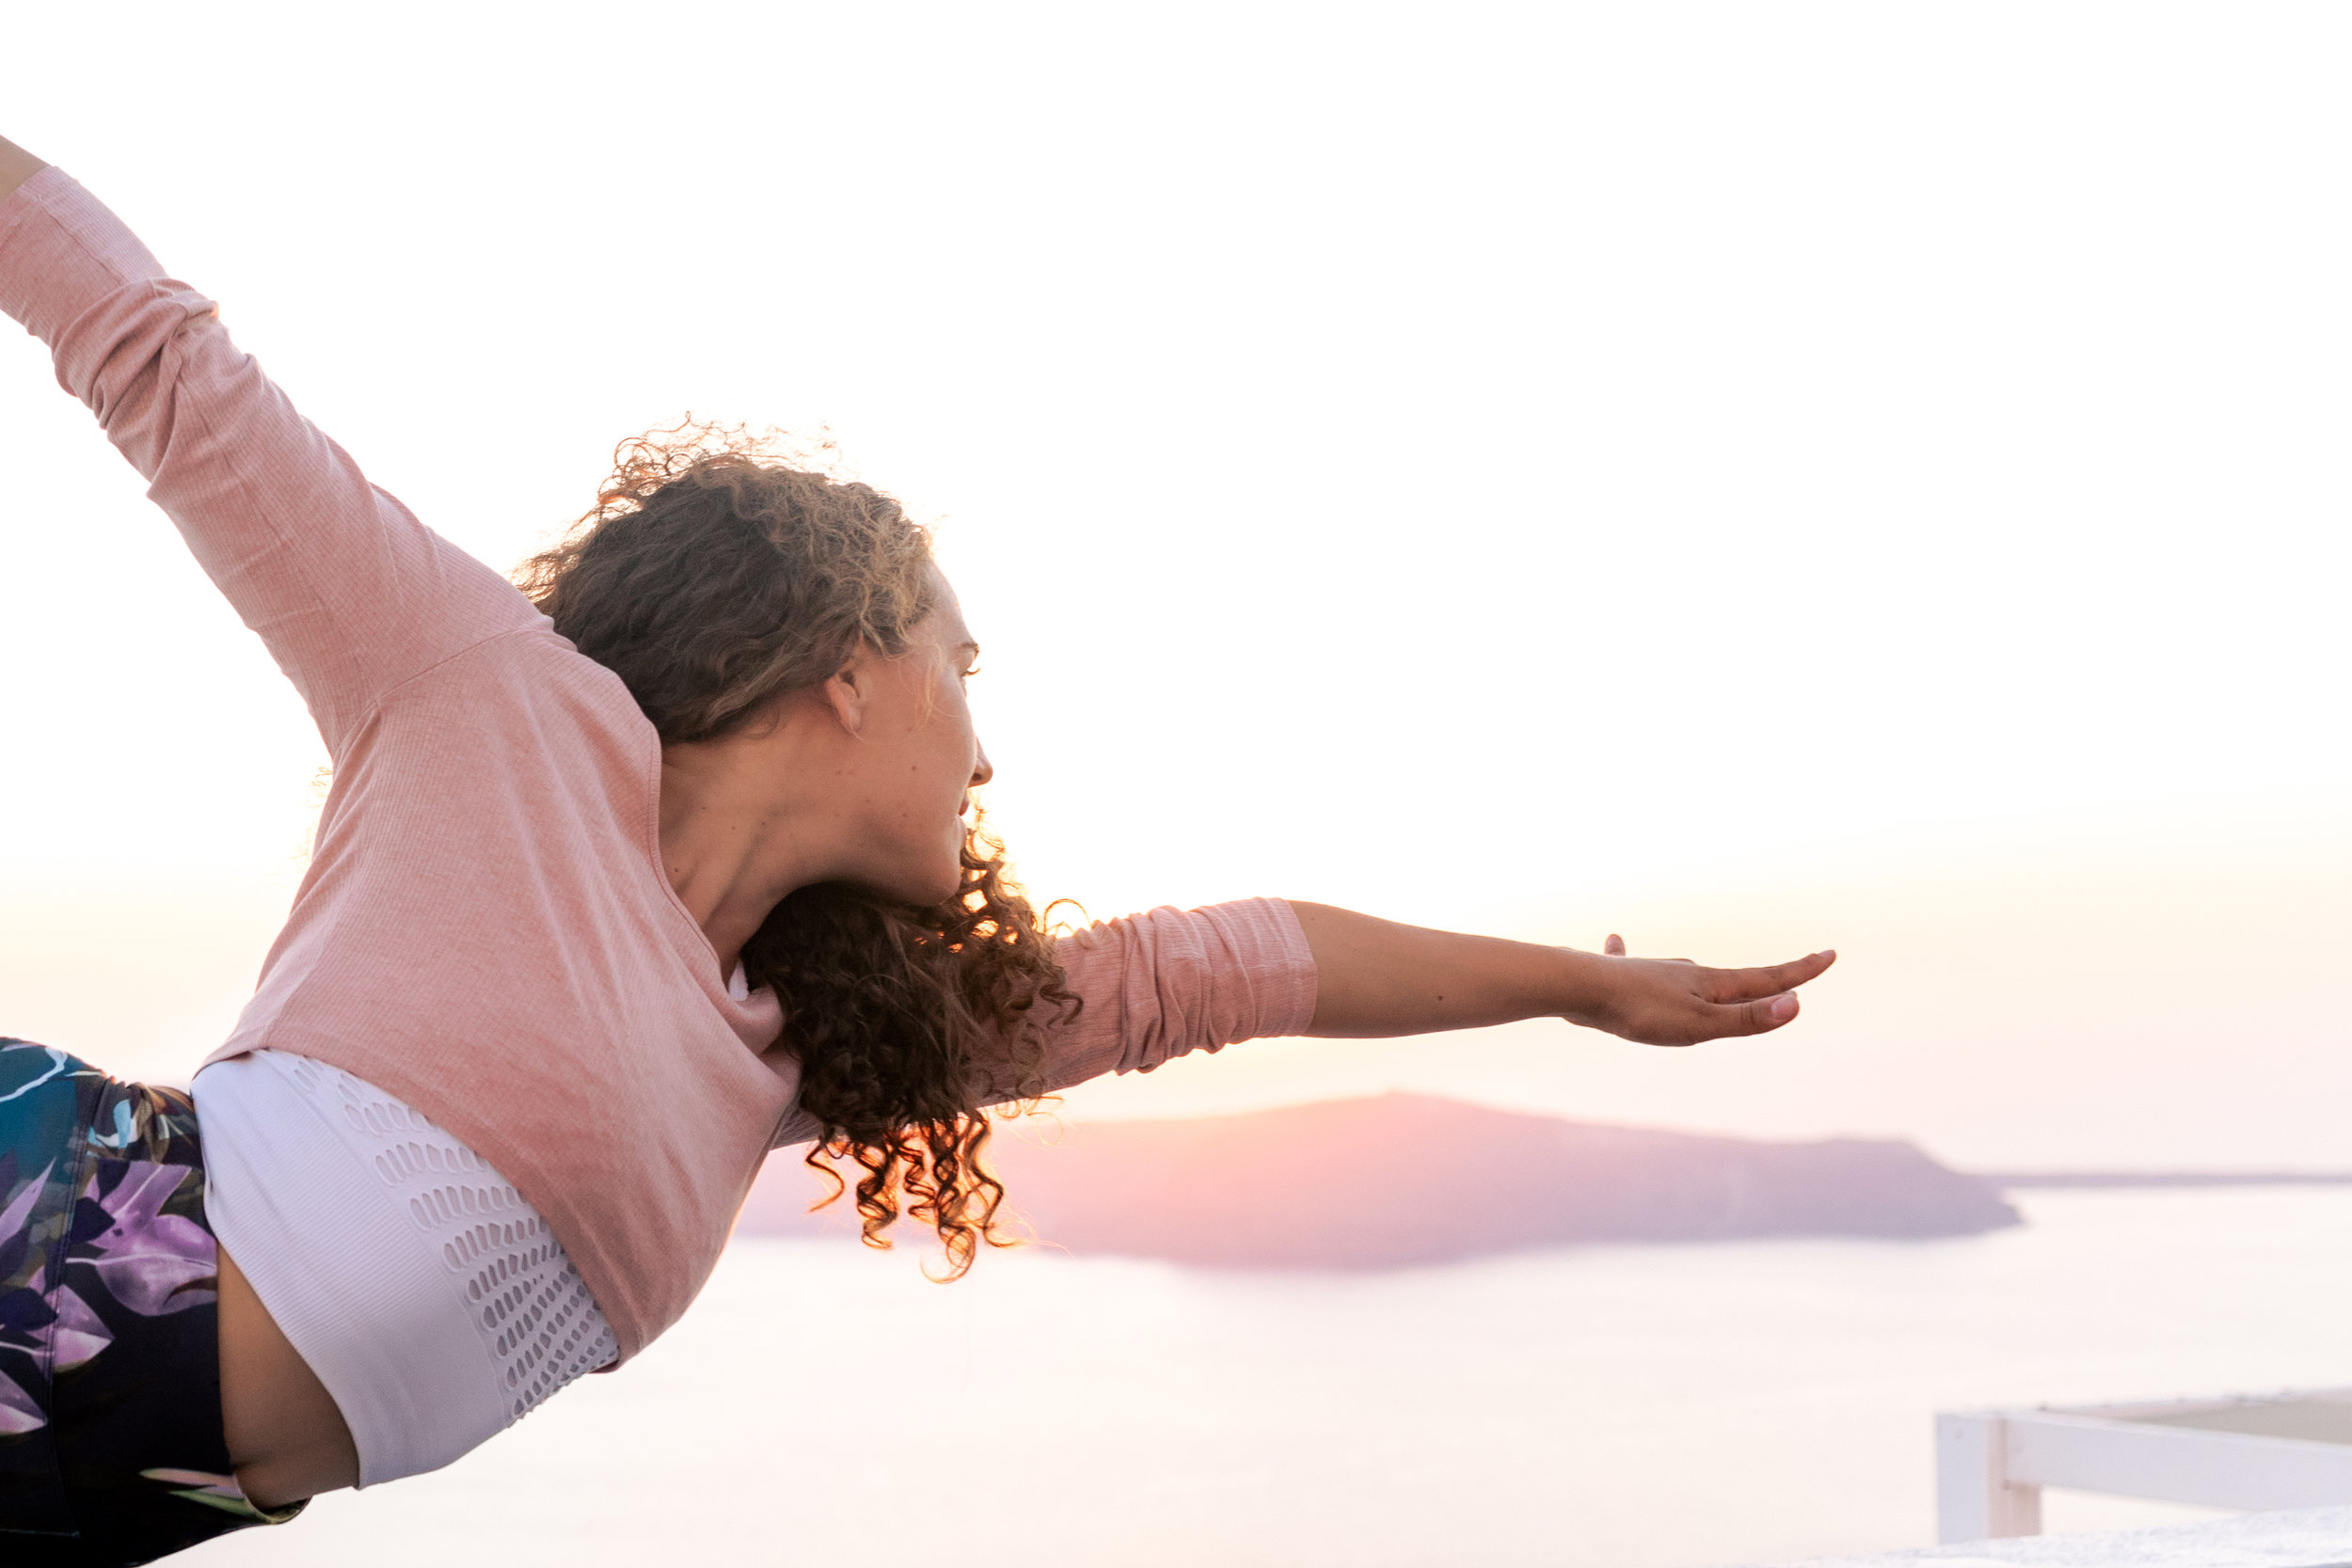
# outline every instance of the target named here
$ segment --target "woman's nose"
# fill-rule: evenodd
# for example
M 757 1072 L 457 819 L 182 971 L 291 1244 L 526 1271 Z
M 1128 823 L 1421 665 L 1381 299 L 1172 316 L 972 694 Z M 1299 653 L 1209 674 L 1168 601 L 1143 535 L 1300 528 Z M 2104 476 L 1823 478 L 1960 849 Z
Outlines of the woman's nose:
M 971 779 L 973 788 L 987 784 L 993 778 L 993 768 L 988 757 L 984 748 L 977 748 L 977 763 Z

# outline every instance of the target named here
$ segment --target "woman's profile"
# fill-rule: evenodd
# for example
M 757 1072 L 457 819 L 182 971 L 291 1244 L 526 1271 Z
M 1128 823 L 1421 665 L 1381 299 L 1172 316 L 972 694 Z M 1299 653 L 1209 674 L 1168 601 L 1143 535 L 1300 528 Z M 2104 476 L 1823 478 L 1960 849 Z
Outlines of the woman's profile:
M 964 700 L 979 644 L 921 529 L 885 493 L 801 466 L 729 431 L 689 427 L 628 441 L 594 507 L 558 544 L 506 578 L 432 532 L 306 420 L 230 339 L 208 298 L 172 277 L 114 214 L 60 170 L 0 141 L 0 308 L 48 344 L 61 385 L 83 401 L 309 705 L 334 766 L 310 862 L 241 1021 L 183 1091 L 119 1082 L 57 1047 L 0 1039 L 0 1548 L 12 1564 L 144 1563 L 233 1528 L 288 1520 L 316 1493 L 390 1481 L 450 1464 L 586 1372 L 620 1367 L 678 1319 L 709 1275 L 762 1159 L 782 1148 L 842 1171 L 869 1242 L 903 1217 L 937 1236 L 952 1276 L 1006 1236 L 984 1156 L 989 1114 L 1093 1077 L 1269 1035 L 1383 1037 L 1549 1016 L 1666 1046 L 1778 1028 L 1832 954 L 1757 970 L 1721 970 L 1429 930 L 1268 897 L 1049 932 L 970 812 L 992 769 Z

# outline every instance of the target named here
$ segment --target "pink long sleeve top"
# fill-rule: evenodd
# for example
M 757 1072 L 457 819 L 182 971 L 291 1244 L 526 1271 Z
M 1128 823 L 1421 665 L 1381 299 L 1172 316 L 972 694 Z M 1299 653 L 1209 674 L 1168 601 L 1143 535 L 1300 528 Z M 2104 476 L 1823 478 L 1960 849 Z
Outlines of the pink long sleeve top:
M 423 526 L 314 427 L 230 341 L 210 300 L 173 278 L 109 211 L 57 168 L 44 169 L 0 206 L 0 307 L 50 346 L 60 384 L 90 407 L 203 566 L 303 695 L 335 766 L 310 866 L 235 1031 L 212 1061 L 267 1047 L 326 1061 L 403 1099 L 483 1155 L 548 1219 L 629 1357 L 679 1317 L 708 1275 L 765 1152 L 818 1133 L 797 1102 L 798 1067 L 775 1046 L 783 1019 L 772 992 L 732 1000 L 715 952 L 660 869 L 659 738 L 616 675 L 578 653 L 511 583 Z M 1118 920 L 1062 940 L 1058 950 L 1083 1010 L 1046 1033 L 1048 1086 L 1154 1066 L 1173 1054 L 1306 1029 L 1316 998 L 1313 961 L 1287 904 L 1258 900 Z

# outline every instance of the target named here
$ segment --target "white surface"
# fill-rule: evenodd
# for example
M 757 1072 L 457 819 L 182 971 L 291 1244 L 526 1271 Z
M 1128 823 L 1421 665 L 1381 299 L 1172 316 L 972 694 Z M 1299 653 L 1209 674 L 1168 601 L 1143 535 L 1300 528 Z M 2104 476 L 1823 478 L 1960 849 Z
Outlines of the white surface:
M 351 1074 L 303 1057 L 264 1050 L 200 1071 L 195 1085 L 210 1168 L 206 1207 L 216 1235 L 346 1417 L 370 1486 L 444 1466 L 506 1428 L 575 1378 L 614 1357 L 614 1339 L 578 1274 L 535 1210 L 474 1150 L 405 1103 Z
M 1940 1542 L 1964 1542 L 2039 1535 L 2042 1528 L 2042 1493 L 2038 1486 L 2018 1484 L 2010 1460 L 2008 1424 L 1998 1413 L 1938 1413 L 1934 1422 L 1937 1520 L 1936 1539 Z
M 2352 1390 L 2324 1389 L 2088 1407 L 1939 1413 L 1936 1418 L 1939 1541 L 1952 1543 L 2035 1535 L 2041 1530 L 2042 1487 L 2058 1487 L 2227 1509 L 2265 1512 L 2352 1504 Z
M 2352 1504 L 2352 1448 L 2271 1437 L 2118 1421 L 2051 1412 L 2020 1412 L 2006 1418 L 2008 1474 L 2013 1485 L 2059 1486 L 2159 1498 L 2219 1508 L 2268 1511 Z
M 2352 1507 L 2334 1507 L 2117 1532 L 2097 1532 L 2065 1538 L 1988 1542 L 1870 1556 L 1811 1560 L 1789 1568 L 1866 1568 L 1869 1565 L 1929 1562 L 1954 1568 L 1994 1568 L 1997 1565 L 2036 1565 L 2040 1568 L 2352 1568 Z
M 293 1528 L 230 1537 L 190 1562 L 241 1568 L 640 1568 L 673 1562 L 955 1561 L 959 1568 L 1415 1568 L 1505 1561 L 1613 1568 L 1701 1568 L 1929 1545 L 1934 1539 L 1930 1413 L 1944 1408 L 2340 1383 L 2352 1357 L 2341 1304 L 2352 1294 L 2352 1192 L 2027 1195 L 2030 1227 L 1967 1241 L 1921 1244 L 1808 1242 L 1593 1249 L 1368 1277 L 1234 1275 L 1038 1253 L 991 1257 L 953 1288 L 924 1284 L 913 1251 L 893 1258 L 821 1243 L 739 1242 L 684 1323 L 616 1376 L 590 1378 L 447 1472 L 322 1502 Z M 2196 1518 L 2179 1508 L 2051 1492 L 2046 1524 L 2053 1533 Z

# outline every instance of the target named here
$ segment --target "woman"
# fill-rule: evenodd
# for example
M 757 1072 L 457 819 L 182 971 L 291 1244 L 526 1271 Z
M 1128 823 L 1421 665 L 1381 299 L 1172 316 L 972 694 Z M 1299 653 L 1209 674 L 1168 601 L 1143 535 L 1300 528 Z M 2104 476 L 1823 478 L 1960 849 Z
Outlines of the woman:
M 850 1167 L 868 1241 L 904 1212 L 934 1229 L 956 1274 L 995 1232 L 1001 1190 L 979 1164 L 987 1107 L 1263 1035 L 1386 1037 L 1549 1015 L 1662 1045 L 1779 1027 L 1830 954 L 1756 972 L 1701 969 L 1435 932 L 1279 899 L 1150 913 L 1055 940 L 1005 876 L 1001 850 L 966 821 L 971 791 L 992 776 L 963 696 L 977 645 L 919 529 L 888 499 L 692 430 L 631 444 L 595 513 L 510 584 L 421 526 L 295 413 L 188 289 L 71 178 L 0 142 L 0 306 L 35 334 L 308 703 L 335 766 L 310 867 L 240 1024 L 183 1094 L 115 1081 L 58 1050 L 0 1045 L 0 1516 L 11 1562 L 139 1563 L 239 1526 L 288 1519 L 310 1496 L 445 1465 L 586 1371 L 616 1368 L 675 1321 L 707 1276 L 763 1156 L 796 1143 Z

